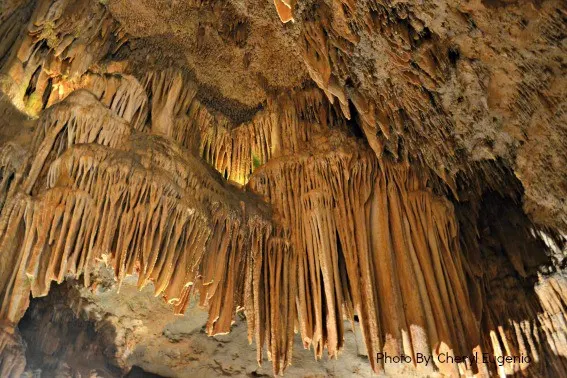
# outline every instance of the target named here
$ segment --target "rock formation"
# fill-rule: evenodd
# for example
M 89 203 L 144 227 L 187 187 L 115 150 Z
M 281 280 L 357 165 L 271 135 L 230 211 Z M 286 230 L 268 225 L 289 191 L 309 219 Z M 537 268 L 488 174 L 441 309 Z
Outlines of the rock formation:
M 390 376 L 567 376 L 567 259 L 567 89 L 566 63 L 567 9 L 561 1 L 335 1 L 168 1 L 13 0 L 0 2 L 0 376 L 134 376 L 139 369 L 167 376 L 198 376 L 204 353 L 223 354 L 219 349 L 196 349 L 192 332 L 173 331 L 165 311 L 201 320 L 192 309 L 196 305 L 207 315 L 202 318 L 204 333 L 214 338 L 243 327 L 260 366 L 270 359 L 272 374 L 311 374 L 315 365 L 296 366 L 299 346 L 312 351 L 315 360 L 334 360 L 358 353 L 374 373 Z M 244 372 L 217 361 L 212 374 L 236 375 Z M 351 360 L 330 375 L 358 374 Z M 159 350 L 172 343 L 178 346 L 164 359 Z

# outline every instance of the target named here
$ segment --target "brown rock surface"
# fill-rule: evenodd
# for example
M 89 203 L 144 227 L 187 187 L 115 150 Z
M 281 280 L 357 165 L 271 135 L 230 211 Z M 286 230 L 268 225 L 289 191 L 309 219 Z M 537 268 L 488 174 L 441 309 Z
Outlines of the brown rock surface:
M 507 375 L 552 377 L 567 376 L 566 274 L 567 194 L 566 61 L 567 9 L 562 1 L 303 1 L 19 0 L 0 3 L 0 376 L 112 376 L 154 374 L 165 376 L 258 376 L 284 373 L 292 375 L 486 376 Z M 486 352 L 488 361 L 451 362 L 446 356 L 469 356 Z M 379 354 L 410 356 L 409 363 L 386 362 Z M 415 362 L 419 354 L 431 359 L 429 364 Z M 307 360 L 305 349 L 313 349 L 314 359 Z

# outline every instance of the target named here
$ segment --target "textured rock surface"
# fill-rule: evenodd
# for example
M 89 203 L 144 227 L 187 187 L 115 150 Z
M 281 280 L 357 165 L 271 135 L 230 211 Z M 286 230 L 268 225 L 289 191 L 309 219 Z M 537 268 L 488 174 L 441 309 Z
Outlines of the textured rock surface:
M 236 376 L 271 376 L 271 368 L 268 364 L 260 368 L 256 363 L 256 353 L 248 346 L 246 323 L 240 319 L 233 325 L 230 334 L 208 337 L 205 328 L 208 316 L 192 302 L 184 316 L 174 316 L 172 307 L 154 296 L 150 286 L 138 292 L 135 277 L 126 279 L 117 294 L 117 287 L 112 280 L 112 271 L 104 271 L 95 291 L 82 289 L 80 284 L 74 283 L 54 288 L 50 298 L 35 300 L 20 327 L 24 338 L 28 343 L 28 370 L 41 368 L 48 377 L 57 369 L 67 369 L 67 374 L 87 375 L 94 369 L 100 377 L 117 376 L 130 372 L 130 376 L 135 376 L 129 367 L 136 366 L 146 372 L 166 376 L 184 377 L 189 376 L 213 377 L 225 375 Z M 341 361 L 330 360 L 318 364 L 307 351 L 302 349 L 298 339 L 294 352 L 294 365 L 286 372 L 293 376 L 324 376 L 328 375 L 370 377 L 371 371 L 364 356 L 357 356 L 356 335 L 349 329 L 346 334 L 347 349 Z M 75 341 L 76 334 L 80 334 L 80 342 Z M 100 359 L 106 359 L 107 365 L 101 364 Z M 42 328 L 42 323 L 52 325 Z
M 521 375 L 552 377 L 567 375 L 565 248 L 567 227 L 566 8 L 561 1 L 303 1 L 13 0 L 0 3 L 0 374 L 9 376 L 107 376 L 155 374 L 166 376 L 259 376 L 286 372 L 292 375 L 486 376 Z M 493 358 L 528 356 L 530 361 L 453 363 L 439 356 L 485 353 Z M 432 357 L 435 364 L 385 363 L 377 354 Z

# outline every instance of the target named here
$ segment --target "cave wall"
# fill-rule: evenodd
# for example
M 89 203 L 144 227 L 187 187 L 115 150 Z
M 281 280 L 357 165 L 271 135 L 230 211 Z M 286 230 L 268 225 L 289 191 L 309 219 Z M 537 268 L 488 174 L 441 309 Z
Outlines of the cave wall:
M 74 321 L 83 306 L 53 295 L 50 290 L 71 279 L 97 292 L 101 263 L 109 268 L 118 288 L 133 277 L 138 289 L 150 288 L 175 314 L 184 314 L 190 302 L 206 310 L 205 334 L 227 334 L 237 324 L 246 323 L 248 341 L 256 344 L 256 363 L 269 359 L 274 374 L 283 373 L 293 363 L 297 341 L 316 358 L 340 359 L 345 346 L 346 334 L 358 326 L 371 370 L 389 375 L 441 373 L 446 376 L 526 374 L 535 376 L 567 375 L 565 309 L 566 156 L 565 154 L 565 6 L 561 2 L 3 1 L 0 15 L 0 366 L 6 377 L 26 371 L 26 345 L 17 326 L 29 330 L 49 317 L 49 303 L 60 303 L 61 326 L 41 333 L 85 332 L 93 342 L 75 345 L 67 356 L 41 351 L 53 359 L 69 357 L 88 347 L 110 374 L 126 374 L 138 362 L 109 355 L 99 344 L 116 344 L 116 338 L 89 330 L 98 323 Z M 530 356 L 530 360 L 505 364 L 440 362 L 439 355 Z M 378 353 L 417 356 L 418 353 L 436 360 L 433 365 L 384 363 Z M 56 362 L 36 362 L 49 371 L 59 370 Z M 72 374 L 78 367 L 62 367 L 61 374 Z M 168 375 L 196 374 L 166 369 Z M 30 299 L 48 296 L 30 308 Z

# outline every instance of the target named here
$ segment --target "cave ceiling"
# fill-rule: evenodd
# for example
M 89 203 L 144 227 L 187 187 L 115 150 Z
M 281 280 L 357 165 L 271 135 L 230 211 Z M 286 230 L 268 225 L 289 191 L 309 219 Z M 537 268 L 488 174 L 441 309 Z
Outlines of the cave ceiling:
M 567 259 L 567 5 L 559 0 L 384 1 L 380 0 L 0 0 L 0 376 L 158 376 L 360 375 L 417 376 L 567 376 Z M 450 362 L 446 356 L 489 356 L 487 361 Z M 391 363 L 382 356 L 410 356 L 407 363 Z M 431 364 L 418 362 L 418 355 L 431 359 Z

